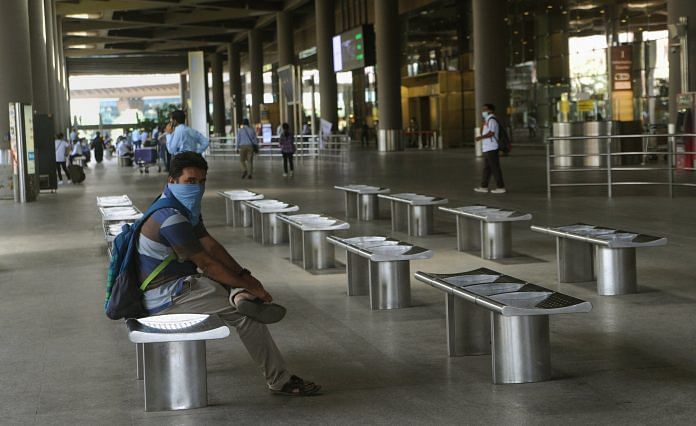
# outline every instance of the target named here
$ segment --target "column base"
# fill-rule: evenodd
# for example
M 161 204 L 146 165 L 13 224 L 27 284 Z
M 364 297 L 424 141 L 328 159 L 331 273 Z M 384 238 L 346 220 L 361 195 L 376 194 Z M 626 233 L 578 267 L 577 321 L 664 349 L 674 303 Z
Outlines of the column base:
M 428 205 L 426 206 L 408 206 L 408 234 L 412 236 L 416 236 L 420 237 L 430 235 L 433 231 L 434 226 L 433 211 L 433 205 Z
M 523 383 L 545 381 L 551 379 L 551 368 L 549 336 L 549 320 L 548 315 L 531 316 L 518 316 L 506 317 L 497 313 L 492 313 L 492 351 L 493 383 L 498 384 Z
M 382 152 L 403 151 L 402 129 L 378 129 L 378 151 Z
M 484 259 L 500 259 L 512 256 L 511 222 L 495 222 L 491 223 L 483 222 L 481 224 L 482 231 L 481 246 L 481 257 Z
M 451 294 L 445 294 L 446 309 L 448 353 L 450 357 L 491 354 L 491 333 L 490 320 L 491 312 L 470 302 L 461 299 Z
M 556 237 L 557 245 L 558 281 L 564 283 L 585 282 L 594 280 L 593 261 L 593 248 L 591 244 L 580 241 L 559 237 Z
M 411 302 L 410 275 L 410 266 L 409 261 L 398 261 L 376 262 L 370 261 L 370 281 L 369 279 L 371 309 L 375 310 L 404 308 L 410 306 Z
M 475 219 L 471 219 L 466 217 L 457 215 L 456 217 L 457 237 L 457 249 L 462 252 L 481 249 L 481 222 Z
M 150 343 L 144 344 L 144 356 L 145 372 L 144 381 L 145 411 L 162 411 L 198 408 L 207 406 L 207 388 L 206 349 L 205 340 L 193 341 Z
M 636 254 L 635 248 L 612 248 L 596 246 L 595 250 L 596 256 L 596 260 L 597 290 L 599 295 L 616 295 L 636 293 L 637 289 Z

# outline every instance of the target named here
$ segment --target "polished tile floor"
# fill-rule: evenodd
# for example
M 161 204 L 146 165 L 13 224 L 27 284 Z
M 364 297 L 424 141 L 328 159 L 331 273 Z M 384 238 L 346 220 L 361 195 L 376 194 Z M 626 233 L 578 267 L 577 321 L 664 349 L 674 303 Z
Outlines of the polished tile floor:
M 144 413 L 142 386 L 134 377 L 134 349 L 121 322 L 109 321 L 101 311 L 107 261 L 95 196 L 126 193 L 142 210 L 164 185 L 164 174 L 143 175 L 110 163 L 89 166 L 85 184 L 61 186 L 57 194 L 41 194 L 38 202 L 22 205 L 0 200 L 0 424 L 126 425 L 131 424 L 541 424 L 692 424 L 696 411 L 696 233 L 694 192 L 680 192 L 671 200 L 662 189 L 624 189 L 610 201 L 598 190 L 559 191 L 550 202 L 546 197 L 543 151 L 518 149 L 502 162 L 510 194 L 502 195 L 473 194 L 482 163 L 468 151 L 379 153 L 355 150 L 345 162 L 299 160 L 294 179 L 282 179 L 279 160 L 258 160 L 254 179 L 242 181 L 236 160 L 212 160 L 203 211 L 207 227 L 242 263 L 259 276 L 276 300 L 289 308 L 286 320 L 270 328 L 294 373 L 323 384 L 325 395 L 300 400 L 271 396 L 236 336 L 208 344 L 209 408 L 180 412 Z M 288 262 L 288 246 L 262 247 L 250 240 L 250 230 L 225 226 L 223 201 L 215 192 L 220 189 L 247 188 L 300 205 L 303 212 L 316 212 L 343 217 L 343 198 L 333 184 L 362 183 L 386 186 L 397 192 L 417 192 L 448 197 L 452 204 L 484 203 L 531 212 L 534 224 L 558 225 L 582 221 L 669 237 L 668 246 L 638 251 L 639 294 L 611 297 L 597 297 L 593 283 L 558 285 L 555 280 L 555 245 L 552 239 L 529 231 L 528 222 L 513 225 L 515 257 L 501 262 L 484 261 L 473 254 L 456 252 L 454 220 L 436 214 L 436 234 L 423 238 L 395 235 L 436 251 L 433 260 L 412 262 L 412 271 L 457 272 L 485 266 L 593 302 L 592 313 L 554 316 L 551 321 L 553 380 L 531 385 L 491 385 L 491 356 L 448 358 L 446 348 L 443 294 L 413 280 L 413 307 L 394 311 L 370 311 L 366 297 L 346 297 L 345 273 L 311 274 Z M 347 235 L 390 234 L 388 219 L 355 224 Z

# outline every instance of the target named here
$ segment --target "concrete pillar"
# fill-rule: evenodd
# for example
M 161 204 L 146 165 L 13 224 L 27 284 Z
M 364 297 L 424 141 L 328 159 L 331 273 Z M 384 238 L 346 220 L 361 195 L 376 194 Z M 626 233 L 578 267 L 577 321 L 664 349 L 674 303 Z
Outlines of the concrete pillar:
M 696 8 L 693 0 L 667 0 L 668 25 L 677 24 L 680 17 L 687 17 L 688 71 L 688 90 L 692 92 L 696 91 Z M 670 123 L 676 123 L 677 113 L 677 94 L 688 91 L 682 88 L 681 55 L 681 49 L 674 49 L 670 48 L 669 55 L 669 79 L 670 83 L 669 92 L 669 101 Z M 675 43 L 679 41 L 678 37 L 677 39 L 671 39 L 669 43 Z
M 475 95 L 477 122 L 480 121 L 481 108 L 484 103 L 494 104 L 496 108 L 496 115 L 500 118 L 504 118 L 506 114 L 506 109 L 509 101 L 506 89 L 506 60 L 505 55 L 499 52 L 505 52 L 506 46 L 505 38 L 500 31 L 507 26 L 504 21 L 506 14 L 506 0 L 473 0 L 473 49 L 475 77 Z
M 188 89 L 187 76 L 187 72 L 180 73 L 179 88 L 179 93 L 182 109 L 189 110 L 187 101 L 188 97 L 187 95 Z
M 9 125 L 8 106 L 10 102 L 17 102 L 32 103 L 32 79 L 30 49 L 29 13 L 27 0 L 5 0 L 0 15 L 0 66 L 2 66 L 2 78 L 0 78 L 0 149 L 9 149 L 9 144 L 4 140 L 9 131 Z
M 232 104 L 232 117 L 233 131 L 234 133 L 241 123 L 244 105 L 243 103 L 241 73 L 240 58 L 239 47 L 233 44 L 228 44 L 228 51 L 230 90 L 230 97 Z
M 278 52 L 278 68 L 294 64 L 294 37 L 291 19 L 292 15 L 290 11 L 281 11 L 276 14 L 277 33 L 276 37 Z M 288 105 L 288 100 L 283 92 L 283 88 L 278 83 L 279 93 L 279 98 L 281 122 L 284 121 L 289 123 L 291 131 L 295 132 L 294 113 L 293 105 Z M 277 73 L 274 73 L 274 77 L 278 77 Z
M 225 123 L 226 119 L 224 98 L 223 73 L 222 55 L 218 51 L 211 56 L 212 80 L 213 114 L 213 120 L 214 132 L 220 136 L 225 136 Z
M 47 75 L 48 91 L 49 113 L 53 115 L 54 129 L 55 134 L 59 131 L 56 101 L 56 89 L 57 83 L 55 53 L 55 17 L 53 0 L 44 0 L 44 8 L 45 14 L 44 16 L 46 32 L 46 57 Z
M 58 92 L 58 107 L 60 111 L 61 124 L 61 129 L 65 130 L 73 124 L 68 101 L 68 86 L 67 79 L 68 79 L 63 46 L 62 18 L 59 16 L 56 20 L 56 32 L 57 66 L 59 79 Z
M 252 99 L 250 120 L 253 125 L 260 122 L 260 106 L 263 102 L 263 94 L 264 90 L 263 77 L 263 56 L 261 35 L 258 29 L 253 29 L 248 32 L 249 52 L 249 62 L 251 78 L 251 91 Z
M 402 122 L 400 83 L 401 79 L 400 70 L 401 51 L 400 46 L 400 36 L 398 9 L 398 0 L 381 0 L 375 2 L 375 23 L 376 49 L 377 95 L 379 118 L 378 151 L 389 151 L 402 150 L 403 146 L 401 142 Z
M 283 11 L 276 14 L 277 34 L 278 62 L 279 67 L 294 64 L 294 48 L 293 31 L 291 19 L 291 11 Z
M 43 114 L 49 113 L 49 90 L 48 83 L 47 50 L 46 46 L 47 36 L 46 32 L 44 4 L 43 0 L 29 2 L 29 19 L 32 73 L 33 105 L 34 111 Z
M 204 62 L 204 84 L 205 104 L 206 122 L 208 125 L 208 129 L 211 122 L 210 105 L 210 84 L 209 80 L 210 68 L 210 63 L 207 59 Z
M 334 128 L 337 129 L 337 86 L 335 74 L 333 67 L 333 54 L 332 39 L 335 34 L 335 4 L 334 0 L 315 0 L 316 34 L 317 61 L 318 63 L 320 91 L 320 117 L 332 123 Z

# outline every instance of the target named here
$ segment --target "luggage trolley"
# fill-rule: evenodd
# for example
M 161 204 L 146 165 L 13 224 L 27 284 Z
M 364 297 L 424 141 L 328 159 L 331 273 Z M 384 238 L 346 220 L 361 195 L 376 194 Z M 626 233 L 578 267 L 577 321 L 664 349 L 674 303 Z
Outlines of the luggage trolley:
M 161 172 L 161 165 L 158 163 L 159 157 L 156 147 L 143 147 L 145 148 L 135 149 L 134 160 L 138 167 L 140 173 L 149 173 L 149 167 L 157 165 L 158 172 Z

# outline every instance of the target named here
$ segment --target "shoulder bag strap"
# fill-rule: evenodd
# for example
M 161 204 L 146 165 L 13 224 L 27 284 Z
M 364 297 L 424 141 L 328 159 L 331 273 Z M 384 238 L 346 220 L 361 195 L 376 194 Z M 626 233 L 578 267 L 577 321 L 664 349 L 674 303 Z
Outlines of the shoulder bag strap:
M 140 286 L 140 290 L 144 292 L 146 288 L 154 278 L 156 278 L 176 256 L 175 253 L 171 253 L 153 270 L 143 282 Z

